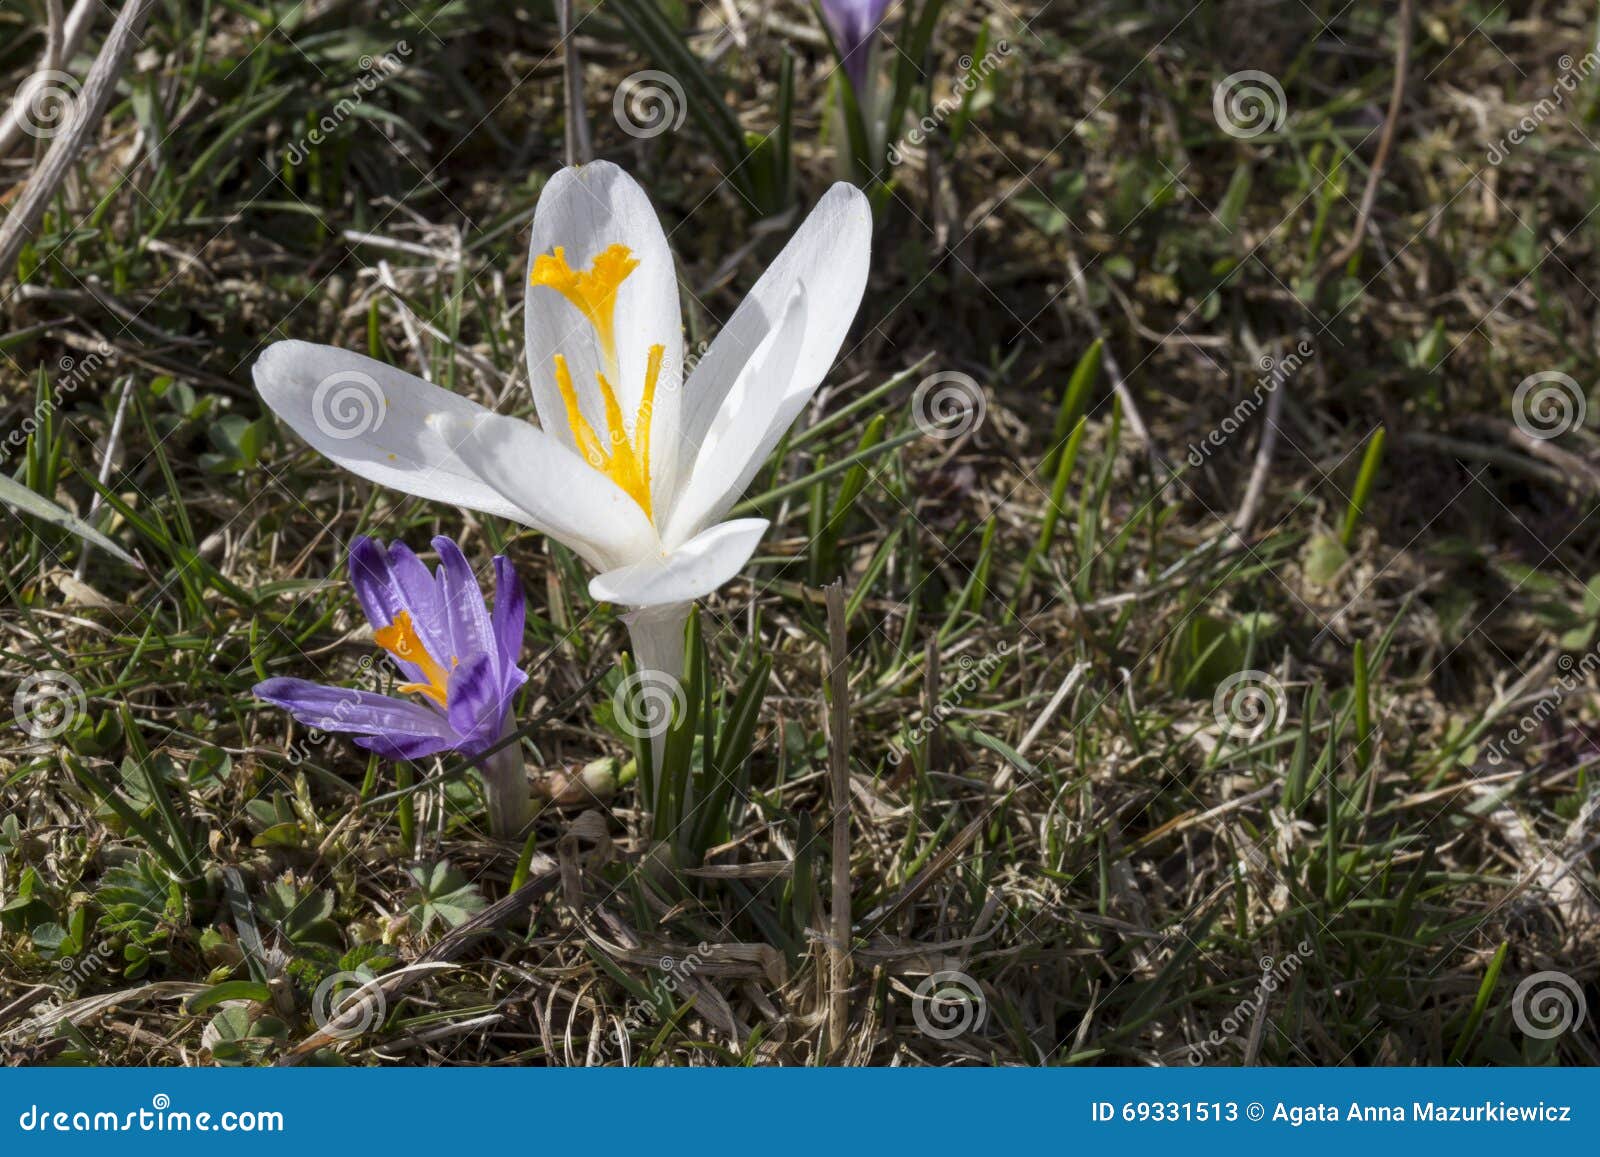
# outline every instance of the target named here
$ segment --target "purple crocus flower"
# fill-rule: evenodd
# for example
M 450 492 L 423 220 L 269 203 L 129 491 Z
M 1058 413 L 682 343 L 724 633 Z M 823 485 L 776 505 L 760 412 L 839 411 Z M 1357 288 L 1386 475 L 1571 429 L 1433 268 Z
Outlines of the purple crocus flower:
M 456 543 L 443 535 L 431 540 L 441 562 L 433 574 L 408 547 L 398 541 L 386 549 L 372 538 L 356 538 L 350 552 L 350 578 L 363 609 L 374 628 L 374 640 L 389 654 L 406 681 L 397 688 L 407 699 L 291 678 L 272 678 L 254 686 L 255 696 L 285 709 L 304 725 L 324 732 L 352 734 L 357 745 L 391 759 L 410 760 L 455 750 L 480 765 L 488 785 L 491 819 L 496 828 L 517 824 L 528 800 L 520 754 L 514 743 L 486 758 L 484 753 L 510 732 L 511 699 L 528 677 L 518 666 L 525 618 L 524 596 L 512 565 L 504 556 L 494 557 L 495 585 L 493 613 L 487 608 L 475 574 Z M 507 806 L 515 818 L 504 819 Z
M 864 92 L 873 39 L 886 11 L 894 0 L 820 0 L 824 16 L 832 31 L 846 71 L 857 94 Z

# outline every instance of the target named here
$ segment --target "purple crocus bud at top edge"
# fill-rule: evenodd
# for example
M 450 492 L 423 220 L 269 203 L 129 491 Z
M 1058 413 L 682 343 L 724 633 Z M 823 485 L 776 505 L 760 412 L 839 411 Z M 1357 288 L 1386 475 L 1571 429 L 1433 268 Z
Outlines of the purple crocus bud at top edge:
M 824 15 L 832 31 L 842 57 L 845 69 L 856 91 L 860 93 L 865 85 L 873 38 L 892 0 L 820 0 Z

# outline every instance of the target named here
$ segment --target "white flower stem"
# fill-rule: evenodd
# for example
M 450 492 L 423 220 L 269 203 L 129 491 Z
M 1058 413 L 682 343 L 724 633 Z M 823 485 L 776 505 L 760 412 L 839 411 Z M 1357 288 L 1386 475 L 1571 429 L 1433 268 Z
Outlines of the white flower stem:
M 684 602 L 640 609 L 623 616 L 629 632 L 636 669 L 663 689 L 665 701 L 682 700 L 682 680 L 685 651 L 685 629 L 693 603 Z M 669 716 L 660 726 L 651 728 L 652 762 L 655 774 L 659 778 L 670 720 Z
M 509 838 L 518 835 L 531 818 L 531 798 L 522 755 L 519 744 L 511 743 L 477 762 L 485 784 L 486 801 L 491 834 L 500 838 Z M 514 730 L 508 718 L 505 735 Z

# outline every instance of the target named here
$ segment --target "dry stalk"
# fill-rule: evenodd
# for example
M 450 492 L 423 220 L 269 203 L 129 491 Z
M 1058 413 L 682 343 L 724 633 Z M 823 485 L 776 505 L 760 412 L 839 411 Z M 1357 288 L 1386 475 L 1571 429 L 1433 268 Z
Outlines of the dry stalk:
M 848 650 L 845 597 L 842 582 L 836 582 L 826 588 L 829 641 L 829 758 L 832 801 L 832 880 L 830 958 L 829 1049 L 835 1053 L 843 1046 L 848 1028 L 851 917 L 850 864 L 850 806 L 849 763 L 850 725 L 848 701 Z

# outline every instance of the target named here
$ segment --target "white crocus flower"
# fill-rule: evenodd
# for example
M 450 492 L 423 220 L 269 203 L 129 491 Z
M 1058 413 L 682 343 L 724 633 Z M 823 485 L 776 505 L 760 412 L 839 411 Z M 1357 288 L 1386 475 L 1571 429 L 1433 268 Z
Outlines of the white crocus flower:
M 678 676 L 683 661 L 683 628 L 692 602 L 722 586 L 745 566 L 769 523 L 761 518 L 722 521 L 832 365 L 859 304 L 867 278 L 872 217 L 862 192 L 843 183 L 831 187 L 683 381 L 683 340 L 677 277 L 668 242 L 642 188 L 615 165 L 595 163 L 558 172 L 540 196 L 533 223 L 524 330 L 538 426 L 499 414 L 388 365 L 336 348 L 291 341 L 269 346 L 254 367 L 256 386 L 269 406 L 314 448 L 361 477 L 414 495 L 504 517 L 544 532 L 574 550 L 598 572 L 589 585 L 592 597 L 632 608 L 626 617 L 640 669 Z

